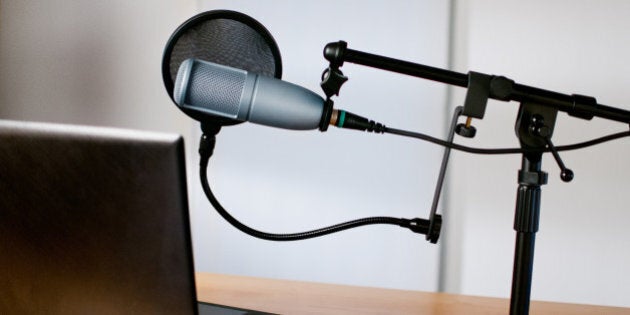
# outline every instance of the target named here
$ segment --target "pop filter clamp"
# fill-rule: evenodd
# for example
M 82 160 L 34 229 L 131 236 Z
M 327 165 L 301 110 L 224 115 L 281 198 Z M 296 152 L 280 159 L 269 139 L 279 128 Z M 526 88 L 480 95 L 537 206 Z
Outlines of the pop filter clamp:
M 541 170 L 542 153 L 550 150 L 561 170 L 561 179 L 566 182 L 570 182 L 575 174 L 563 164 L 556 148 L 551 140 L 558 111 L 565 111 L 571 116 L 588 120 L 598 117 L 623 123 L 630 124 L 630 111 L 599 104 L 594 97 L 574 94 L 568 95 L 519 84 L 505 77 L 473 72 L 466 74 L 348 49 L 346 41 L 333 42 L 324 47 L 324 56 L 331 64 L 324 72 L 322 86 L 327 96 L 337 95 L 342 84 L 347 80 L 339 69 L 344 62 L 348 62 L 463 87 L 468 89 L 463 107 L 456 107 L 448 142 L 452 144 L 454 132 L 462 136 L 471 138 L 475 136 L 476 130 L 471 124 L 473 118 L 482 119 L 485 113 L 488 98 L 504 101 L 516 101 L 520 103 L 515 129 L 520 145 L 523 150 L 521 168 L 518 173 L 518 185 L 514 225 L 516 237 L 510 307 L 510 314 L 528 314 L 529 310 L 533 265 L 535 238 L 539 225 L 541 198 L 541 186 L 547 183 L 547 173 Z M 434 213 L 437 202 L 450 147 L 446 147 L 430 220 L 428 238 L 434 222 L 441 218 Z M 466 124 L 455 124 L 460 114 L 467 117 Z

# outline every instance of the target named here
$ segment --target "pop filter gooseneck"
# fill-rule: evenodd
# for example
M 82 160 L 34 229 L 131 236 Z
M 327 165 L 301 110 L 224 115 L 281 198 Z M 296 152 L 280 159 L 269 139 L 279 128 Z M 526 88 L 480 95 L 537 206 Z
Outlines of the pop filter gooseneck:
M 270 77 L 281 79 L 282 73 L 282 64 L 279 49 L 274 39 L 266 28 L 256 20 L 242 13 L 225 10 L 214 10 L 201 13 L 191 18 L 178 27 L 168 41 L 164 51 L 162 62 L 162 75 L 166 90 L 173 101 L 174 84 L 180 64 L 190 58 L 200 59 Z M 217 116 L 213 117 L 204 116 L 182 109 L 189 116 L 205 125 L 212 125 L 217 126 L 238 124 L 239 121 Z

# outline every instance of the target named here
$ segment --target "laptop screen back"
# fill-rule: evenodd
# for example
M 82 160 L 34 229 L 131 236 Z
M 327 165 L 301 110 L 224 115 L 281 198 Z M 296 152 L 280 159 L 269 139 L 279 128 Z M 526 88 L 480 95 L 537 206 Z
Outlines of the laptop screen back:
M 180 136 L 102 128 L 47 124 L 0 121 L 0 314 L 195 314 L 197 307 L 187 202 L 183 142 Z

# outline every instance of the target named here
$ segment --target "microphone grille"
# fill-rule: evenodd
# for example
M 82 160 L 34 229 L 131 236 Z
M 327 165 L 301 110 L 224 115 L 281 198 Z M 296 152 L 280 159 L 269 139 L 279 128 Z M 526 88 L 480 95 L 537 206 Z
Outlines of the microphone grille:
M 236 69 L 218 65 L 211 63 L 195 60 L 192 65 L 185 96 L 184 103 L 199 107 L 214 114 L 231 118 L 236 118 L 239 111 L 241 97 L 247 75 L 246 71 Z M 178 91 L 181 87 L 176 84 L 174 95 L 178 95 L 183 91 Z

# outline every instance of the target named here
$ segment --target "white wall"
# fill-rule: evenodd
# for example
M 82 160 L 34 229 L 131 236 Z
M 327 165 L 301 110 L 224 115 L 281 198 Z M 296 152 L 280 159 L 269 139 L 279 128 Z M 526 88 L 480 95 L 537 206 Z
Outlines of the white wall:
M 273 232 L 297 232 L 368 216 L 427 217 L 442 150 L 433 145 L 387 135 L 375 135 L 331 128 L 327 133 L 289 131 L 247 124 L 222 129 L 209 173 L 218 198 L 239 219 L 255 228 Z M 291 243 L 274 243 L 253 238 L 238 231 L 218 216 L 202 195 L 193 210 L 197 266 L 198 270 L 291 279 L 409 289 L 436 290 L 439 247 L 425 241 L 423 236 L 392 226 L 365 227 L 317 239 Z M 444 67 L 446 63 L 448 32 L 448 1 L 399 1 L 377 2 L 355 1 L 277 1 L 271 2 L 249 1 L 203 1 L 202 9 L 231 9 L 248 14 L 264 24 L 277 40 L 283 59 L 283 79 L 306 87 L 321 94 L 319 83 L 321 73 L 327 65 L 322 55 L 324 44 L 342 39 L 347 41 L 351 48 Z M 336 100 L 336 106 L 403 128 L 421 130 L 438 135 L 443 134 L 445 86 L 422 80 L 346 63 L 342 69 L 350 79 Z
M 596 96 L 601 103 L 630 110 L 630 92 L 627 87 L 630 77 L 630 64 L 627 59 L 630 54 L 630 1 L 478 1 L 457 1 L 456 71 L 465 72 L 469 70 L 505 75 L 521 83 L 563 92 Z M 549 174 L 549 184 L 542 188 L 541 222 L 536 245 L 532 294 L 532 299 L 629 306 L 630 275 L 627 271 L 630 264 L 630 234 L 626 224 L 630 219 L 627 202 L 630 149 L 628 138 L 584 150 L 560 153 L 566 165 L 575 171 L 575 180 L 568 184 L 559 180 L 559 170 L 551 156 L 545 156 L 543 167 Z M 449 206 L 455 211 L 461 228 L 449 231 L 451 238 L 459 241 L 460 247 L 450 248 L 454 253 L 446 259 L 459 257 L 459 261 L 449 263 L 448 274 L 457 278 L 449 284 L 448 290 L 470 294 L 507 297 L 510 293 L 514 241 L 513 222 L 516 187 L 516 173 L 520 165 L 520 157 L 485 157 L 456 152 L 451 174 Z M 487 147 L 506 147 L 518 145 L 513 130 L 518 104 L 492 101 L 489 105 L 484 120 L 476 123 L 479 133 L 474 141 L 459 139 L 461 143 Z M 568 144 L 627 129 L 627 125 L 594 119 L 589 123 L 560 113 L 553 140 L 557 144 Z M 456 99 L 463 100 L 464 89 L 456 89 Z
M 195 13 L 196 0 L 164 1 L 123 1 L 56 0 L 44 1 L 21 0 L 0 2 L 0 70 L 0 118 L 96 125 L 174 132 L 187 135 L 193 129 L 190 121 L 181 115 L 166 94 L 161 77 L 161 63 L 163 47 L 173 30 L 184 20 Z

